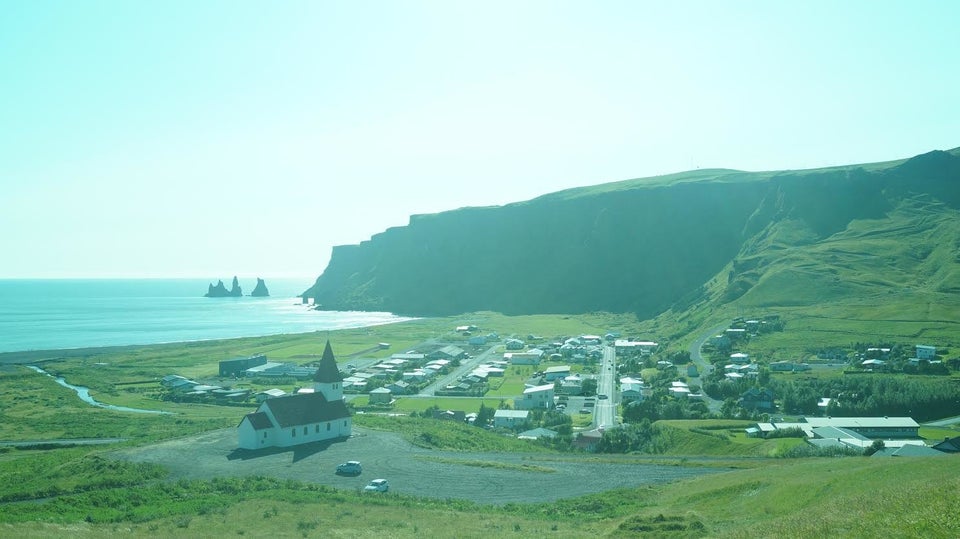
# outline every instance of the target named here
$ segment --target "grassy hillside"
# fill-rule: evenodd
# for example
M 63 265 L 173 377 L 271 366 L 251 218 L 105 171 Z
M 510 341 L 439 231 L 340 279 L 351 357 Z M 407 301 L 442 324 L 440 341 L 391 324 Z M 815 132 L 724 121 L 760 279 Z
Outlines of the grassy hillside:
M 122 487 L 69 495 L 43 504 L 0 505 L 0 533 L 6 536 L 27 537 L 71 536 L 86 537 L 109 535 L 198 537 L 235 536 L 315 537 L 320 535 L 350 537 L 519 537 L 542 536 L 571 537 L 879 537 L 956 537 L 960 527 L 960 457 L 908 459 L 850 457 L 841 459 L 777 460 L 755 468 L 737 470 L 661 486 L 620 490 L 547 504 L 512 504 L 505 506 L 479 506 L 463 501 L 418 499 L 395 494 L 372 496 L 290 481 L 251 478 L 154 484 L 136 488 Z

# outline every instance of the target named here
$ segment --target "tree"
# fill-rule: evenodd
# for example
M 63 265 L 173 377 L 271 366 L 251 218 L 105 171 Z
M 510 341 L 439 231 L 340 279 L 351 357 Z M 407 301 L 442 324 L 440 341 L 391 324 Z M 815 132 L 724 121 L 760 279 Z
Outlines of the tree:
M 597 391 L 597 379 L 589 378 L 582 381 L 582 391 L 583 395 L 590 396 L 595 395 Z
M 474 423 L 475 426 L 484 427 L 491 423 L 495 413 L 495 409 L 487 407 L 482 403 Z
M 885 448 L 885 444 L 883 440 L 875 440 L 869 447 L 865 448 L 864 452 L 864 456 L 870 456 L 877 452 L 882 450 Z

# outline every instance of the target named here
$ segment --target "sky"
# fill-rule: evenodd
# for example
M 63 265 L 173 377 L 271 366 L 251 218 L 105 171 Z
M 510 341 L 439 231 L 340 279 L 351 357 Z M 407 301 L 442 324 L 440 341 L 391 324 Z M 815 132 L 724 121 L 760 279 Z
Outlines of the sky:
M 891 160 L 960 146 L 960 31 L 960 2 L 944 1 L 576 1 L 244 1 L 108 1 L 0 0 L 0 278 L 303 277 L 311 280 L 324 271 L 334 245 L 359 243 L 390 227 L 407 225 L 410 215 L 516 202 L 563 189 L 703 168 L 782 170 Z

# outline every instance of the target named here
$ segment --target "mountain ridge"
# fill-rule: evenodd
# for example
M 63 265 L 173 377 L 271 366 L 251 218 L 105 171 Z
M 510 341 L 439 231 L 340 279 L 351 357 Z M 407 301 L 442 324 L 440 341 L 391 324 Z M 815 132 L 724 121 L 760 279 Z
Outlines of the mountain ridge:
M 766 271 L 785 272 L 774 255 L 785 250 L 803 254 L 804 265 L 816 264 L 816 256 L 824 256 L 824 242 L 841 240 L 869 224 L 888 229 L 882 249 L 863 256 L 885 256 L 891 242 L 915 243 L 904 208 L 909 207 L 946 227 L 960 219 L 960 150 L 935 151 L 900 160 L 799 171 L 746 172 L 726 169 L 704 170 L 569 189 L 502 206 L 460 208 L 446 212 L 412 216 L 407 226 L 390 228 L 357 245 L 336 246 L 326 270 L 303 295 L 314 298 L 321 309 L 381 310 L 417 316 L 445 315 L 484 310 L 515 314 L 571 314 L 594 311 L 629 312 L 645 319 L 685 305 L 720 306 L 746 298 L 753 288 L 769 286 Z M 958 261 L 938 253 L 945 265 L 938 270 L 943 282 L 930 291 L 955 290 Z M 850 269 L 834 268 L 840 278 L 860 283 L 836 297 L 849 297 L 868 282 L 846 277 L 871 266 L 868 260 L 852 260 Z M 922 237 L 924 248 L 937 253 L 936 238 Z M 899 236 L 889 233 L 900 225 Z

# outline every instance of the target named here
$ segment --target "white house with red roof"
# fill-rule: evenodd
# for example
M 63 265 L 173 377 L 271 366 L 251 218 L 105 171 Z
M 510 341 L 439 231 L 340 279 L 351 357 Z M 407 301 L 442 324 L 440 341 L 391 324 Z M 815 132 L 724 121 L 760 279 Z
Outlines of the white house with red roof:
M 343 399 L 343 382 L 328 340 L 314 379 L 314 392 L 290 395 L 266 399 L 255 412 L 245 415 L 238 426 L 238 446 L 243 449 L 258 449 L 268 447 L 286 447 L 351 436 L 352 426 L 351 416 Z

